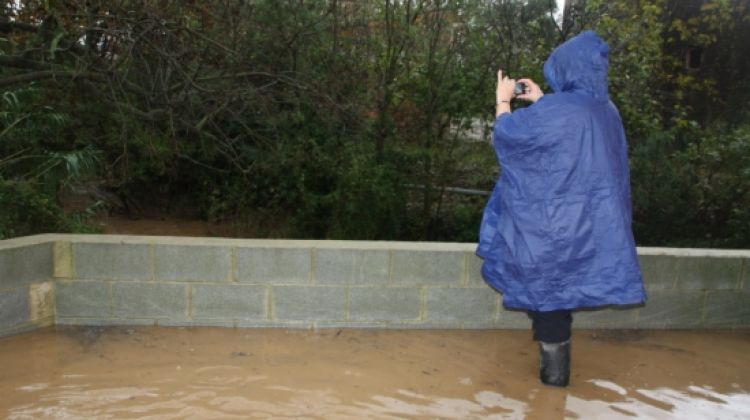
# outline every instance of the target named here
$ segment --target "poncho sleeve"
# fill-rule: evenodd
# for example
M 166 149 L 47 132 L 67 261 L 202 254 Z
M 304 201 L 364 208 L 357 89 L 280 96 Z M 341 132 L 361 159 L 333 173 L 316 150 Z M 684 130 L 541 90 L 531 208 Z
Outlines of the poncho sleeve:
M 559 140 L 574 135 L 582 129 L 581 112 L 578 107 L 561 99 L 559 94 L 551 94 L 543 97 L 532 106 L 517 109 L 512 113 L 501 114 L 496 120 L 493 136 L 493 142 L 501 160 L 501 164 L 508 164 L 507 160 L 518 153 L 530 153 L 551 148 L 557 147 Z
M 582 110 L 580 105 L 570 101 L 566 94 L 550 94 L 542 98 L 534 105 L 501 115 L 496 119 L 493 141 L 499 163 L 506 182 L 506 194 L 511 194 L 517 199 L 540 199 L 570 193 L 585 187 L 591 180 L 582 178 L 583 172 L 578 169 L 589 161 L 590 143 L 597 130 L 591 122 L 590 113 Z

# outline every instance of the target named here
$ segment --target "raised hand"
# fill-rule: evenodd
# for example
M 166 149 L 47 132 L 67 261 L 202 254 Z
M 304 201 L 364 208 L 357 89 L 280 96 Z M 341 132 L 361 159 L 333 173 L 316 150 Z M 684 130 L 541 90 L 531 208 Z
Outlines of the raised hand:
M 517 81 L 526 85 L 524 93 L 514 96 L 518 99 L 523 100 L 534 103 L 538 101 L 544 94 L 540 87 L 532 80 L 527 78 L 522 78 Z

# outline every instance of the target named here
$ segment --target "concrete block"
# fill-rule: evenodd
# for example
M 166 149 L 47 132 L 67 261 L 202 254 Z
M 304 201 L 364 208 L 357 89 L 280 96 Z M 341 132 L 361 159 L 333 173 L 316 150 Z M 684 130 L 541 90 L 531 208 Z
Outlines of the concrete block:
M 356 288 L 350 289 L 350 321 L 382 321 L 415 320 L 420 318 L 421 310 L 421 288 L 372 288 L 368 287 L 362 288 Z
M 28 301 L 28 287 L 22 287 L 14 289 L 0 292 L 0 334 L 7 331 L 12 331 L 30 321 L 29 317 L 30 313 Z
M 464 272 L 464 252 L 452 251 L 417 251 L 397 250 L 392 253 L 393 263 L 393 272 L 392 277 L 395 284 L 443 285 L 453 285 L 457 286 L 462 284 Z
M 671 289 L 675 286 L 677 274 L 677 258 L 673 256 L 661 255 L 639 255 L 639 261 L 644 281 L 644 285 L 647 291 L 656 290 L 667 290 Z
M 30 284 L 30 283 L 41 282 L 51 279 L 54 271 L 52 248 L 52 243 L 39 244 L 12 248 L 0 249 L 0 290 L 6 290 L 13 289 Z
M 497 324 L 497 327 L 501 329 L 526 329 L 530 330 L 532 326 L 532 322 L 526 311 L 509 309 L 501 306 Z
M 472 321 L 467 321 L 460 324 L 459 328 L 466 330 L 495 330 L 499 329 L 497 321 L 494 320 L 490 321 L 486 321 L 474 320 Z
M 110 301 L 110 286 L 108 282 L 98 281 L 58 281 L 55 289 L 57 313 L 57 317 L 84 317 L 107 318 L 112 316 Z
M 427 292 L 426 305 L 426 319 L 433 321 L 452 323 L 477 322 L 490 322 L 496 319 L 499 303 L 499 294 L 489 288 L 429 288 Z
M 155 319 L 138 318 L 124 318 L 120 319 L 106 318 L 58 318 L 56 322 L 57 325 L 77 326 L 97 326 L 108 327 L 131 326 L 155 326 L 156 324 Z
M 604 308 L 579 310 L 574 312 L 573 317 L 574 321 L 572 325 L 576 328 L 623 328 L 628 329 L 637 327 L 639 307 L 606 307 Z
M 73 251 L 71 242 L 65 241 L 57 241 L 53 243 L 53 252 L 54 268 L 53 277 L 58 278 L 65 278 L 67 279 L 74 278 Z
M 308 286 L 277 286 L 273 288 L 272 295 L 274 300 L 273 307 L 274 321 L 303 320 L 308 321 L 339 320 L 346 320 L 346 288 L 320 286 L 316 287 Z
M 156 319 L 155 325 L 162 327 L 207 327 L 230 328 L 234 328 L 236 325 L 236 321 L 228 320 L 210 320 L 206 319 L 186 320 Z
M 113 316 L 124 318 L 165 318 L 175 320 L 187 319 L 187 285 L 179 284 L 168 284 L 137 282 L 117 282 L 112 285 L 113 305 Z
M 302 248 L 236 248 L 237 274 L 239 282 L 265 284 L 308 284 L 311 278 L 312 262 L 310 249 Z
M 285 329 L 308 330 L 313 329 L 313 322 L 309 321 L 238 321 L 236 324 L 238 328 L 268 329 Z
M 416 321 L 400 321 L 386 322 L 386 329 L 399 330 L 454 330 L 458 328 L 454 322 L 442 322 L 426 320 L 418 320 Z
M 41 323 L 40 326 L 50 325 L 54 323 L 55 309 L 55 303 L 54 286 L 52 281 L 37 283 L 29 285 L 29 293 L 30 321 L 37 323 Z
M 0 327 L 0 338 L 35 331 L 41 327 L 32 323 L 27 323 L 19 325 L 18 326 L 8 330 L 4 330 Z
M 218 284 L 216 285 L 192 285 L 192 318 L 197 319 L 203 318 L 208 319 L 240 320 L 267 320 L 267 286 L 258 286 L 226 284 Z
M 389 252 L 385 250 L 358 250 L 336 249 L 317 249 L 316 254 L 316 284 L 343 284 L 366 285 L 384 285 L 388 283 L 389 267 Z
M 750 327 L 750 291 L 730 291 L 711 291 L 707 293 L 703 327 L 721 328 L 746 328 Z
M 150 245 L 144 245 L 100 243 L 75 243 L 73 247 L 74 270 L 76 278 L 81 279 L 144 280 L 151 280 L 150 267 Z
M 652 291 L 649 295 L 649 299 L 644 307 L 639 308 L 637 323 L 638 328 L 656 328 L 660 329 L 667 328 L 695 328 L 700 327 L 703 311 L 705 296 L 705 292 L 699 291 L 676 290 L 670 291 Z
M 158 281 L 204 281 L 229 282 L 231 277 L 231 248 L 216 246 L 188 246 L 166 245 L 156 245 L 154 249 L 155 267 L 155 276 Z
M 332 322 L 322 321 L 320 322 L 314 322 L 313 328 L 316 329 L 386 329 L 386 322 Z
M 681 290 L 715 290 L 734 289 L 738 288 L 742 266 L 742 258 L 693 257 L 679 257 L 677 265 L 678 277 L 677 288 Z
M 527 330 L 531 331 L 531 324 L 524 321 L 523 315 L 519 316 L 516 314 L 510 314 L 507 318 L 505 323 L 501 323 L 497 320 L 489 321 L 467 321 L 462 323 L 460 328 L 466 330 Z
M 468 284 L 470 287 L 479 286 L 485 286 L 489 287 L 486 282 L 482 275 L 481 270 L 484 260 L 473 253 L 467 253 L 466 258 L 468 280 Z
M 743 262 L 743 270 L 740 287 L 743 290 L 750 290 L 750 259 L 744 259 Z

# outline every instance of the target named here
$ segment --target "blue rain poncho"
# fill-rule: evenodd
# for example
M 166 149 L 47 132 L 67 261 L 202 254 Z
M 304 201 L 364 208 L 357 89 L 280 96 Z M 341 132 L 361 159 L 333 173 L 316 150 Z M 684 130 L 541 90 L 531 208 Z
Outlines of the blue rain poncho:
M 626 139 L 618 110 L 608 97 L 608 45 L 591 30 L 572 38 L 553 51 L 544 66 L 545 78 L 555 93 L 546 95 L 529 107 L 500 115 L 495 122 L 493 141 L 502 172 L 486 207 L 481 226 L 477 254 L 485 260 L 481 272 L 488 283 L 503 294 L 505 307 L 540 311 L 641 303 L 646 300 L 631 227 L 632 216 Z

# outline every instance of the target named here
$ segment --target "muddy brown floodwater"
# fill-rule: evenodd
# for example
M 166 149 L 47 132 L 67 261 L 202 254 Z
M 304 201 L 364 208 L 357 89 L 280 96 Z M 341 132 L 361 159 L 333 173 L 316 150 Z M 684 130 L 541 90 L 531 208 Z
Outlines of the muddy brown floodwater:
M 705 332 L 695 331 L 576 331 L 574 335 L 572 385 L 565 390 L 539 385 L 537 349 L 528 331 L 413 331 L 327 330 L 315 331 L 207 328 L 101 327 L 78 328 L 58 327 L 0 339 L 0 416 L 11 419 L 74 418 L 222 419 L 227 418 L 342 419 L 442 418 L 447 419 L 609 419 L 613 418 L 750 419 L 750 331 Z

